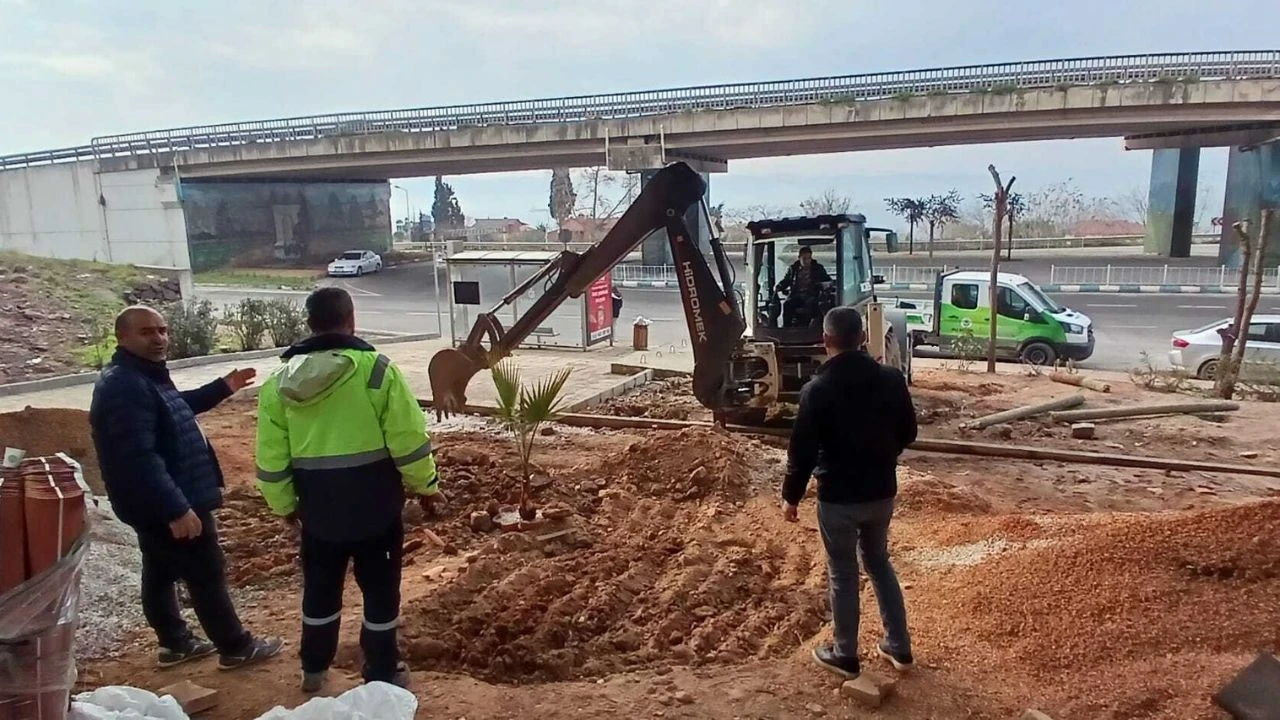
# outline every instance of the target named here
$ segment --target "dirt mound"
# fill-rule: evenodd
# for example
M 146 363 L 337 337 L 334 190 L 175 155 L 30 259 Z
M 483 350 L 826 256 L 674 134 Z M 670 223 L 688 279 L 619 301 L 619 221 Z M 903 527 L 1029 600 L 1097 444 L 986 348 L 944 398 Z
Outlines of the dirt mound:
M 618 526 L 609 530 L 591 547 L 548 558 L 534 552 L 478 559 L 456 581 L 406 608 L 407 656 L 415 668 L 466 673 L 497 682 L 552 680 L 602 676 L 628 669 L 673 664 L 734 663 L 789 654 L 819 631 L 824 622 L 824 585 L 812 581 L 813 558 L 808 549 L 743 538 L 700 538 L 690 529 L 697 521 L 658 501 L 640 500 Z
M 82 410 L 34 408 L 29 407 L 21 411 L 0 414 L 0 445 L 23 449 L 29 457 L 63 452 L 81 464 L 86 481 L 95 494 L 105 494 L 95 448 L 91 437 L 88 413 Z
M 1021 668 L 1034 678 L 1061 688 L 1080 687 L 1069 674 L 1099 676 L 1087 697 L 1123 697 L 1122 684 L 1135 686 L 1145 680 L 1152 688 L 1143 697 L 1155 703 L 1141 717 L 1176 717 L 1173 697 L 1207 696 L 1239 666 L 1232 661 L 1207 674 L 1154 673 L 1149 677 L 1130 677 L 1146 659 L 1165 658 L 1172 666 L 1203 654 L 1244 657 L 1280 645 L 1280 501 L 1261 502 L 1206 511 L 1108 517 L 1105 521 L 1085 521 L 1057 540 L 1006 553 L 948 574 L 936 592 L 916 598 L 917 612 L 946 616 L 956 651 L 989 656 L 984 662 L 997 666 Z M 1099 717 L 1104 707 L 1064 692 L 1058 711 L 1070 717 Z
M 227 572 L 232 585 L 247 586 L 261 584 L 273 579 L 288 578 L 299 571 L 298 553 L 299 541 L 296 531 L 270 512 L 261 496 L 254 489 L 230 488 L 226 493 L 223 507 L 217 514 L 223 550 L 227 557 Z
M 691 378 L 677 377 L 648 383 L 633 392 L 611 400 L 593 409 L 596 413 L 615 416 L 681 420 L 710 420 L 711 412 L 699 403 L 693 394 Z
M 933 475 L 916 472 L 904 466 L 898 469 L 899 491 L 895 504 L 898 514 L 906 517 L 957 514 L 987 514 L 994 511 L 991 501 L 971 489 L 941 479 Z
M 742 500 L 762 482 L 776 482 L 781 476 L 769 468 L 782 454 L 754 440 L 700 427 L 693 427 L 674 432 L 655 432 L 629 445 L 624 451 L 609 454 L 588 465 L 576 469 L 581 472 L 610 480 L 643 496 L 683 501 L 714 497 L 731 500 Z

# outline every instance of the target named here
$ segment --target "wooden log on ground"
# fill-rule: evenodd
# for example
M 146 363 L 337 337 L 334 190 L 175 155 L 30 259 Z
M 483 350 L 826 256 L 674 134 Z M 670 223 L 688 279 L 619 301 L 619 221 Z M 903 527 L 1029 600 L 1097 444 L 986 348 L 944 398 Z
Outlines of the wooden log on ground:
M 1189 472 L 1226 473 L 1280 478 L 1280 468 L 1226 464 L 1211 462 L 1103 453 L 950 440 L 919 439 L 909 449 L 918 451 L 1040 461 L 1049 461 Z
M 981 417 L 963 424 L 963 427 L 973 429 L 981 429 L 995 425 L 1035 416 L 1057 410 L 1064 410 L 1084 404 L 1086 398 L 1082 395 L 1072 395 L 1037 404 L 1023 406 Z
M 1239 410 L 1239 403 L 1227 401 L 1204 401 L 1200 402 L 1121 406 L 1117 407 L 1054 412 L 1050 414 L 1050 419 L 1054 422 L 1068 423 L 1104 419 L 1131 418 L 1161 415 L 1213 413 Z
M 1054 372 L 1049 375 L 1050 380 L 1060 383 L 1077 386 L 1103 393 L 1108 393 L 1112 390 L 1110 384 L 1096 379 L 1082 376 L 1058 372 Z

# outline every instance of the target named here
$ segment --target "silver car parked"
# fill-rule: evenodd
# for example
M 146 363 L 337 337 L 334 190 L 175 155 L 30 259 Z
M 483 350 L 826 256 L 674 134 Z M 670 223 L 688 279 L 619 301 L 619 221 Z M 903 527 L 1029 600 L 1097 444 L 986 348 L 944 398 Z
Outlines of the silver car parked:
M 1174 331 L 1171 343 L 1173 348 L 1169 351 L 1169 363 L 1176 369 L 1183 370 L 1202 379 L 1212 379 L 1216 377 L 1219 355 L 1222 345 L 1222 337 L 1218 332 L 1231 324 L 1233 318 L 1227 318 L 1193 330 Z M 1246 354 L 1242 375 L 1249 376 L 1250 365 L 1280 371 L 1280 315 L 1254 315 L 1248 328 Z

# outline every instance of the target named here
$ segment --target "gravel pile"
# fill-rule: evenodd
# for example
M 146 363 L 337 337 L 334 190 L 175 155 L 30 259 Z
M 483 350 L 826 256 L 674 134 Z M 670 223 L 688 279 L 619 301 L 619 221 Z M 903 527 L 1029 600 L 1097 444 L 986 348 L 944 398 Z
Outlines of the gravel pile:
M 935 571 L 925 582 L 929 592 L 912 595 L 912 609 L 923 624 L 947 629 L 928 640 L 959 656 L 982 657 L 984 666 L 1006 669 L 1001 677 L 1012 687 L 1022 682 L 1061 717 L 1205 717 L 1192 712 L 1257 652 L 1280 650 L 1280 501 L 1263 501 L 1203 511 L 1080 518 L 1072 532 L 1062 527 L 1052 543 L 1036 543 L 988 556 L 982 562 Z M 969 558 L 999 544 L 969 550 Z
M 116 519 L 106 498 L 99 498 L 97 508 L 90 504 L 90 547 L 82 569 L 79 620 L 76 638 L 76 656 L 80 659 L 93 659 L 117 656 L 122 651 L 121 642 L 131 633 L 147 626 L 137 596 L 140 580 L 141 558 L 133 531 Z

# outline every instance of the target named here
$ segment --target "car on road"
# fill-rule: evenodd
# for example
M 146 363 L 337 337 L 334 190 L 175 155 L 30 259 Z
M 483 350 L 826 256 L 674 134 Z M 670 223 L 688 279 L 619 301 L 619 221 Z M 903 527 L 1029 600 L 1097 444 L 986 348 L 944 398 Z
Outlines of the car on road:
M 350 250 L 343 253 L 329 264 L 327 268 L 327 273 L 329 277 L 344 276 L 361 276 L 367 273 L 375 273 L 381 270 L 383 265 L 380 254 L 367 250 Z
M 1175 369 L 1184 371 L 1201 379 L 1211 380 L 1216 378 L 1222 341 L 1219 331 L 1229 326 L 1234 319 L 1226 318 L 1196 329 L 1175 331 L 1172 336 L 1169 362 Z M 1271 372 L 1280 373 L 1280 315 L 1254 315 L 1248 327 L 1245 363 L 1241 375 L 1247 377 L 1255 373 L 1261 368 L 1275 368 Z

